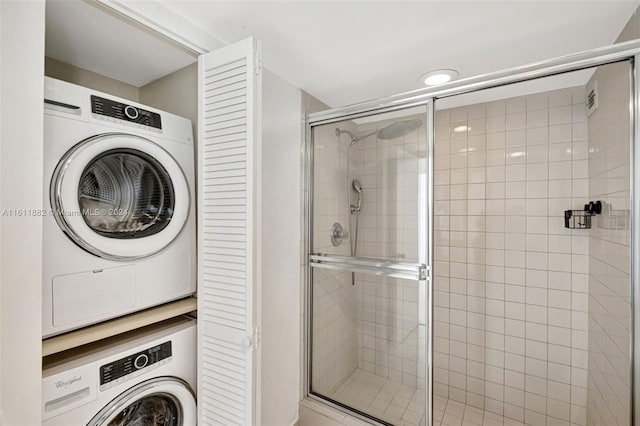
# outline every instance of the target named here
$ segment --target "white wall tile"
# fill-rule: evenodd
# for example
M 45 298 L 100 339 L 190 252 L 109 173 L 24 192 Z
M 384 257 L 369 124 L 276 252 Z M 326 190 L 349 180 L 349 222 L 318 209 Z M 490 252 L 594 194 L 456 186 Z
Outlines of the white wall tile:
M 447 239 L 439 240 L 448 250 L 437 255 L 449 259 L 436 276 L 450 276 L 449 299 L 441 303 L 448 312 L 436 311 L 436 320 L 450 321 L 449 344 L 445 350 L 456 354 L 437 367 L 455 373 L 449 377 L 448 397 L 535 424 L 556 424 L 560 421 L 568 422 L 571 414 L 571 384 L 578 390 L 584 388 L 582 371 L 586 366 L 588 296 L 589 241 L 563 228 L 563 211 L 587 200 L 589 193 L 588 141 L 583 102 L 572 104 L 573 90 L 566 89 L 470 108 L 458 108 L 448 114 L 461 121 L 470 120 L 468 137 L 450 139 L 449 150 L 456 154 L 436 157 L 437 180 L 449 192 L 436 192 L 451 199 L 447 206 L 436 204 L 436 215 L 446 216 L 448 220 L 436 221 L 438 229 L 447 230 Z M 453 359 L 466 359 L 465 365 L 454 365 Z M 445 119 L 438 124 L 444 129 Z M 468 149 L 467 156 L 458 155 Z

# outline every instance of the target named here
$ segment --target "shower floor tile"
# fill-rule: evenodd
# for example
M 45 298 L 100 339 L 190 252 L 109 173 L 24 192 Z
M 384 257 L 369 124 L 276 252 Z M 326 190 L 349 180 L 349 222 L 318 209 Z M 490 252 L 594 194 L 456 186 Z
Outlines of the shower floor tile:
M 361 370 L 357 370 L 331 395 L 326 395 L 333 399 L 391 424 L 402 426 L 418 426 L 424 414 L 424 406 L 425 394 L 423 390 L 389 380 Z
M 512 420 L 496 414 L 441 397 L 434 396 L 434 413 L 433 426 L 525 426 L 525 424 L 517 421 Z
M 361 370 L 357 370 L 332 394 L 327 396 L 337 401 L 389 423 L 400 426 L 416 426 L 423 425 L 425 395 L 424 390 L 401 384 Z M 434 396 L 433 407 L 434 413 L 433 426 L 525 426 L 525 424 L 499 415 L 438 396 Z

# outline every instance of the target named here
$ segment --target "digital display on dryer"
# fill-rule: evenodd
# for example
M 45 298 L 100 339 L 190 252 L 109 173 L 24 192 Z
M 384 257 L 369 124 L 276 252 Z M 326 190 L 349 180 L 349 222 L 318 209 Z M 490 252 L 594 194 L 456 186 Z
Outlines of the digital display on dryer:
M 156 366 L 163 361 L 168 361 L 172 354 L 172 348 L 171 341 L 169 341 L 130 355 L 113 362 L 100 366 L 100 386 L 104 385 L 125 377 L 140 370 Z
M 92 113 L 117 119 L 139 124 L 158 129 L 162 129 L 161 120 L 161 116 L 157 113 L 153 112 L 112 100 L 91 95 L 91 103 Z

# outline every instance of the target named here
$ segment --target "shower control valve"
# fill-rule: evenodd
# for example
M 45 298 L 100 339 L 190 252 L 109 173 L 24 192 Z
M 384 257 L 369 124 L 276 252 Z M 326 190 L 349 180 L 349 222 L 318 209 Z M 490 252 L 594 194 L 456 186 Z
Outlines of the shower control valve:
M 332 226 L 330 233 L 331 242 L 333 246 L 337 246 L 341 245 L 343 241 L 349 238 L 349 232 L 344 230 L 341 224 L 336 222 Z

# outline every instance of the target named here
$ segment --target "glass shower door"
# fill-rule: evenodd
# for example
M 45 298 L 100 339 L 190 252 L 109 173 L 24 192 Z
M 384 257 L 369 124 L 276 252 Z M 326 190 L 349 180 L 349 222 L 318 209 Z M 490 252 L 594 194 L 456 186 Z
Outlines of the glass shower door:
M 309 395 L 381 424 L 424 424 L 427 398 L 427 297 L 426 274 L 427 216 L 426 205 L 427 183 L 427 122 L 426 107 L 317 126 L 312 129 L 311 248 L 309 255 Z

